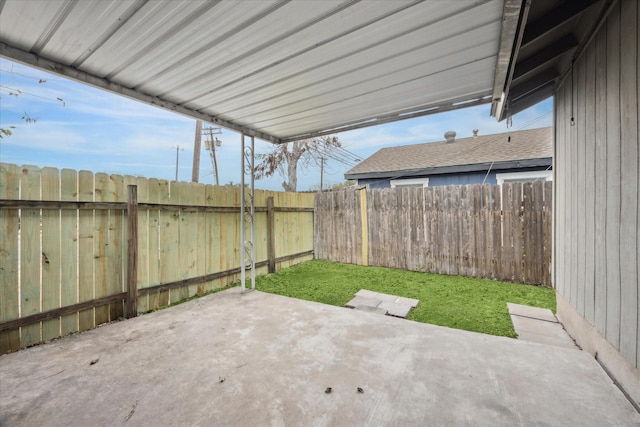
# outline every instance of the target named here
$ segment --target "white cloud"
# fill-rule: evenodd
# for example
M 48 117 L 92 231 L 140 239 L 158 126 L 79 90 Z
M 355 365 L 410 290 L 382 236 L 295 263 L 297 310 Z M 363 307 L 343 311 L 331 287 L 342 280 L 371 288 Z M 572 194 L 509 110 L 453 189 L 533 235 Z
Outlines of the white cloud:
M 340 138 L 351 151 L 366 153 L 371 153 L 383 147 L 422 143 L 443 140 L 445 132 L 452 130 L 457 131 L 457 136 L 462 138 L 472 136 L 472 129 L 479 129 L 479 134 L 484 135 L 510 131 L 505 121 L 499 122 L 489 115 L 489 105 L 473 107 L 372 127 L 360 129 L 340 134 Z M 551 113 L 552 106 L 550 100 L 514 116 L 511 130 L 519 130 L 533 127 L 552 126 Z
M 88 143 L 87 139 L 72 129 L 67 126 L 66 122 L 54 122 L 40 121 L 33 124 L 20 123 L 13 131 L 13 136 L 2 139 L 2 144 L 6 146 L 14 146 L 24 150 L 43 150 L 65 152 L 74 152 L 81 151 L 89 153 L 96 151 L 92 145 Z

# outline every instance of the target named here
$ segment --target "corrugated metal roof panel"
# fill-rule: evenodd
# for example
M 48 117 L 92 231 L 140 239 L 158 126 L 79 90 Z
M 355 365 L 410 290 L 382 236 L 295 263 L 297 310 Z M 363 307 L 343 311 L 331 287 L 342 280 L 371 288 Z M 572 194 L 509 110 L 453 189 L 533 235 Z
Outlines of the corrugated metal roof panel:
M 0 44 L 4 55 L 83 80 L 93 84 L 239 130 L 252 131 L 277 143 L 344 126 L 398 119 L 398 113 L 425 114 L 430 107 L 454 108 L 453 102 L 471 99 L 487 103 L 492 91 L 502 19 L 503 0 L 473 1 L 251 1 L 155 1 L 133 0 L 107 1 L 87 0 L 80 2 L 7 0 L 0 12 Z

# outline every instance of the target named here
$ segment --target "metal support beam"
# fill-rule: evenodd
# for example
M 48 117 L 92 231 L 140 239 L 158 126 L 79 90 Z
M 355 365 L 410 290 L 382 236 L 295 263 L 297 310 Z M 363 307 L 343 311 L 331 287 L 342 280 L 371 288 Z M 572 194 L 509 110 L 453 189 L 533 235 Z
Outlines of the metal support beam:
M 516 80 L 544 65 L 554 60 L 561 55 L 570 50 L 578 46 L 578 42 L 572 34 L 566 36 L 547 46 L 543 49 L 517 64 L 514 71 L 513 80 Z
M 511 102 L 517 102 L 518 99 L 531 93 L 559 77 L 558 72 L 554 69 L 548 69 L 520 84 L 511 88 L 509 95 Z
M 493 84 L 492 97 L 491 115 L 497 118 L 501 116 L 508 93 L 512 77 L 529 11 L 531 0 L 505 0 L 503 9 L 502 24 L 500 35 L 500 41 L 498 55 Z
M 240 216 L 241 258 L 241 288 L 243 293 L 247 291 L 246 286 L 247 275 L 247 270 L 250 270 L 251 286 L 250 290 L 255 290 L 255 279 L 256 275 L 255 268 L 255 209 L 254 200 L 255 166 L 254 143 L 254 137 L 250 136 L 250 146 L 246 146 L 246 138 L 245 134 L 241 134 L 242 142 L 241 165 L 242 169 L 241 178 L 241 207 Z M 249 189 L 247 190 L 247 178 L 249 181 Z M 249 236 L 247 236 L 247 225 L 249 228 Z
M 475 93 L 448 101 L 438 105 L 424 106 L 415 107 L 409 110 L 397 112 L 357 122 L 350 122 L 326 129 L 317 129 L 312 132 L 281 138 L 281 143 L 286 143 L 322 136 L 330 135 L 342 132 L 364 128 L 408 119 L 450 111 L 462 108 L 466 108 L 479 105 L 483 105 L 491 102 L 491 97 L 484 93 Z
M 511 102 L 508 107 L 507 113 L 513 115 L 518 113 L 550 97 L 554 94 L 555 88 L 554 82 L 552 81 L 539 87 L 536 90 L 518 98 Z

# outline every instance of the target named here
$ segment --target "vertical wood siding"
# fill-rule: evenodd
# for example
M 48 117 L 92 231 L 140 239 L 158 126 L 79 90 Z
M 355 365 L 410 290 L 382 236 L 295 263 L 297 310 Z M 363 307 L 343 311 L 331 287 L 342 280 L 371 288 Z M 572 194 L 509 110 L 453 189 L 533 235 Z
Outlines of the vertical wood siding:
M 638 23 L 640 13 L 637 0 L 626 0 L 618 3 L 583 54 L 575 63 L 573 71 L 558 89 L 556 99 L 556 152 L 555 183 L 556 199 L 555 272 L 554 285 L 569 303 L 637 369 L 640 361 L 639 323 L 640 279 L 638 268 L 640 254 L 639 239 L 640 219 L 638 201 L 640 197 L 640 158 L 638 136 L 639 120 L 639 36 Z M 575 126 L 570 122 L 573 113 Z

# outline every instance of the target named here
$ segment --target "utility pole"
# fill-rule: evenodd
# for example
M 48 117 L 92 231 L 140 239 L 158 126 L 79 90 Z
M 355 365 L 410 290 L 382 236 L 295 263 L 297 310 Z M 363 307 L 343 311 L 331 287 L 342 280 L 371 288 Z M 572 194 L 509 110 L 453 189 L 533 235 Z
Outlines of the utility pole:
M 170 148 L 175 149 L 176 149 L 176 163 L 175 180 L 177 183 L 178 179 L 178 174 L 179 156 L 179 151 L 184 151 L 184 149 L 181 149 L 179 145 Z
M 324 191 L 323 190 L 323 183 L 324 167 L 325 157 L 320 157 L 320 163 L 321 161 L 320 167 L 321 171 L 320 182 L 320 192 Z
M 215 178 L 215 185 L 219 187 L 219 175 L 218 170 L 217 161 L 215 153 L 215 146 L 212 146 L 211 154 L 214 168 Z M 220 141 L 217 139 L 216 137 L 216 141 Z
M 196 120 L 196 124 L 194 144 L 193 164 L 192 169 L 192 182 L 198 182 L 199 178 L 200 160 L 201 144 L 202 120 Z
M 209 127 L 204 129 L 205 132 L 208 138 L 205 142 L 206 149 L 210 152 L 211 159 L 214 170 L 215 181 L 215 185 L 219 185 L 219 177 L 217 164 L 216 153 L 216 147 L 220 147 L 222 143 L 217 137 L 214 137 L 214 135 L 222 133 L 221 128 Z

